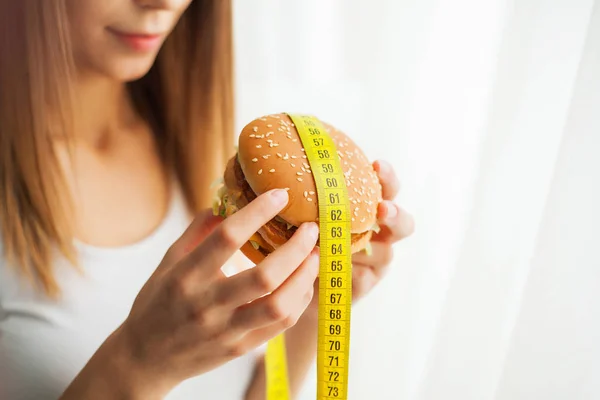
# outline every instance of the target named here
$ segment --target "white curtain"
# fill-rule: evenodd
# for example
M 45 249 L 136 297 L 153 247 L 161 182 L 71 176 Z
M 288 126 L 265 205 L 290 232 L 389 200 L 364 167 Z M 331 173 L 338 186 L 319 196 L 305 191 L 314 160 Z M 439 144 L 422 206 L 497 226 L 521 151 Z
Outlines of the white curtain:
M 415 216 L 417 229 L 413 237 L 398 245 L 391 274 L 368 298 L 357 304 L 353 313 L 350 382 L 350 399 L 471 400 L 555 400 L 600 399 L 600 243 L 600 137 L 600 0 L 236 0 L 235 5 L 239 129 L 256 116 L 275 111 L 311 112 L 347 131 L 373 159 L 382 158 L 392 162 L 403 184 L 398 202 Z M 301 399 L 314 399 L 315 381 L 313 373 Z

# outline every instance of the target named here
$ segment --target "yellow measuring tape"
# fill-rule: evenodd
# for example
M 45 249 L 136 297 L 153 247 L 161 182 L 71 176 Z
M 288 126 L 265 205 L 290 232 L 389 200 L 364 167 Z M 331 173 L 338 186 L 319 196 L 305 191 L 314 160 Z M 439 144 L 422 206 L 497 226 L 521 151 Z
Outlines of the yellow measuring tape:
M 320 121 L 313 116 L 288 114 L 292 120 L 298 132 L 316 183 L 319 211 L 320 243 L 319 308 L 318 346 L 317 351 L 317 400 L 336 399 L 347 399 L 352 289 L 351 236 L 351 212 L 344 174 L 339 161 L 335 144 Z M 266 354 L 267 400 L 288 400 L 290 396 L 287 368 L 284 334 L 268 342 Z

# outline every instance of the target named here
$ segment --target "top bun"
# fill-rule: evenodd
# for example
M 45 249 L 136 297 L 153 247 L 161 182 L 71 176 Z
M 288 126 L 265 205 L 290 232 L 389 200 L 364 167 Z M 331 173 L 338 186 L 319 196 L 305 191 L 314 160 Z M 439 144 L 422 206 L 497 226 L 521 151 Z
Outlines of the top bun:
M 238 159 L 246 180 L 253 191 L 258 195 L 276 188 L 289 188 L 289 201 L 286 207 L 278 216 L 296 227 L 305 222 L 318 222 L 318 198 L 316 192 L 316 185 L 298 133 L 292 121 L 286 113 L 265 116 L 252 121 L 243 128 L 239 138 Z M 375 171 L 366 156 L 349 137 L 332 126 L 321 121 L 323 125 L 335 143 L 348 190 L 352 216 L 351 233 L 362 233 L 372 228 L 376 222 L 377 207 L 382 198 L 382 189 Z

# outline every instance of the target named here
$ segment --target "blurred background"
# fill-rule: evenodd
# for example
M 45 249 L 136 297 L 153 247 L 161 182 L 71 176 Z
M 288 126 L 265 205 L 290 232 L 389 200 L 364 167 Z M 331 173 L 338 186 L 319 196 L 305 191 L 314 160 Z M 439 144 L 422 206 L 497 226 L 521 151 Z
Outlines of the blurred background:
M 372 294 L 356 305 L 352 319 L 350 399 L 571 400 L 600 398 L 600 254 L 598 227 L 600 219 L 600 1 L 586 0 L 235 0 L 238 129 L 261 114 L 284 111 L 312 113 L 346 131 L 372 158 L 391 161 L 403 184 L 397 201 L 416 218 L 416 234 L 397 246 L 392 272 Z M 315 381 L 313 372 L 301 399 L 314 399 Z

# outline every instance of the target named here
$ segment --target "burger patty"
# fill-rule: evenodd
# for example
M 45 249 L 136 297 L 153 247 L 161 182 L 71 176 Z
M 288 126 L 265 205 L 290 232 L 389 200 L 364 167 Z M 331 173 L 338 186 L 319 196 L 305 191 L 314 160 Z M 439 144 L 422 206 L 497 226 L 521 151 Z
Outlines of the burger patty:
M 291 238 L 298 228 L 295 226 L 289 226 L 289 229 L 287 223 L 275 218 L 269 221 L 266 225 L 261 228 L 262 232 L 272 238 L 283 238 L 283 240 L 278 239 L 283 243 Z M 234 166 L 234 172 L 237 186 L 241 189 L 243 196 L 248 203 L 254 200 L 257 196 L 253 191 L 246 180 L 238 159 L 236 156 Z M 355 243 L 369 233 L 368 231 L 356 234 L 351 234 L 351 244 Z M 266 255 L 273 250 L 259 247 L 259 251 Z
M 280 237 L 285 238 L 286 241 L 289 240 L 297 229 L 297 227 L 293 226 L 288 227 L 287 223 L 280 221 L 277 219 L 272 219 L 265 228 L 267 228 L 270 235 L 274 235 L 276 237 Z M 237 157 L 235 158 L 234 171 L 237 185 L 241 189 L 244 196 L 248 203 L 255 199 L 257 197 L 246 180 Z

